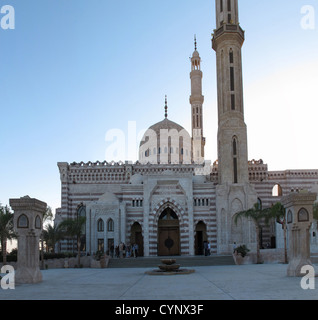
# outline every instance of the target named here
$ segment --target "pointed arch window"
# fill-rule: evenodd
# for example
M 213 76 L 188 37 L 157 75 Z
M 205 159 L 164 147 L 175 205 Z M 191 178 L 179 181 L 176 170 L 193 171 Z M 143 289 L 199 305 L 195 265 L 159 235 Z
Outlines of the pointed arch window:
M 85 217 L 86 215 L 86 207 L 82 204 L 80 204 L 77 209 L 77 217 Z
M 97 223 L 97 231 L 99 232 L 103 232 L 104 230 L 104 221 L 100 218 Z
M 107 223 L 107 231 L 112 232 L 114 231 L 114 221 L 111 219 L 109 219 Z
M 25 214 L 21 214 L 18 219 L 17 222 L 17 227 L 20 228 L 28 228 L 29 226 L 29 222 L 28 218 Z

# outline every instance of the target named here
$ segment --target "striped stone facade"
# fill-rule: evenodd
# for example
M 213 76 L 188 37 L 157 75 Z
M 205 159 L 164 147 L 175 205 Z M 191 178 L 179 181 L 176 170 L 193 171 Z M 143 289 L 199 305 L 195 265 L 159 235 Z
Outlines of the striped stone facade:
M 217 162 L 212 166 L 209 175 L 196 175 L 198 166 L 190 165 L 163 165 L 153 164 L 143 165 L 139 163 L 110 163 L 102 162 L 92 163 L 59 163 L 61 183 L 61 208 L 56 211 L 56 223 L 68 217 L 75 217 L 80 207 L 85 206 L 87 220 L 86 229 L 86 251 L 90 253 L 96 252 L 98 248 L 98 241 L 104 240 L 104 250 L 110 249 L 108 239 L 113 239 L 115 246 L 121 242 L 129 244 L 131 240 L 131 231 L 134 224 L 138 223 L 141 228 L 143 240 L 143 253 L 147 256 L 156 256 L 158 252 L 158 224 L 160 216 L 165 209 L 169 207 L 176 213 L 179 222 L 180 250 L 180 255 L 194 255 L 196 251 L 196 234 L 197 226 L 203 223 L 206 228 L 206 240 L 210 242 L 212 254 L 225 253 L 220 248 L 220 242 L 227 241 L 230 247 L 232 239 L 229 235 L 233 232 L 233 226 L 226 230 L 222 228 L 223 221 L 218 221 L 216 203 L 217 196 L 216 191 L 218 177 L 217 170 Z M 249 176 L 250 184 L 255 188 L 257 195 L 263 206 L 267 207 L 280 200 L 283 195 L 304 190 L 317 192 L 318 186 L 318 170 L 302 170 L 268 171 L 267 165 L 260 161 L 249 161 Z M 276 244 L 279 248 L 283 246 L 281 226 L 273 222 L 269 227 L 264 226 L 262 237 L 263 246 Z M 60 250 L 65 251 L 72 251 L 73 241 L 66 241 L 61 244 Z M 114 230 L 107 230 L 107 224 L 110 218 L 114 223 Z M 98 231 L 98 222 L 101 218 L 104 224 L 104 231 Z M 312 231 L 312 243 L 316 245 L 316 236 Z

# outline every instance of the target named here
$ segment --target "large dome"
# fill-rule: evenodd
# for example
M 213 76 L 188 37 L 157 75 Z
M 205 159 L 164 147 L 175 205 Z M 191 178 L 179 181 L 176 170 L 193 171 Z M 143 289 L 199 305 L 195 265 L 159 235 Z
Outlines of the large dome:
M 178 133 L 185 129 L 183 127 L 176 123 L 172 121 L 171 121 L 167 118 L 164 119 L 164 120 L 157 123 L 151 126 L 147 131 L 149 130 L 153 130 L 156 134 L 158 136 L 160 136 L 160 131 L 163 130 L 171 130 L 176 129 Z M 140 146 L 141 146 L 147 142 L 143 140 L 140 142 Z
M 155 164 L 160 163 L 191 163 L 191 138 L 188 132 L 180 125 L 170 120 L 166 117 L 165 119 L 149 127 L 140 143 L 139 154 L 139 161 L 142 163 L 151 163 Z

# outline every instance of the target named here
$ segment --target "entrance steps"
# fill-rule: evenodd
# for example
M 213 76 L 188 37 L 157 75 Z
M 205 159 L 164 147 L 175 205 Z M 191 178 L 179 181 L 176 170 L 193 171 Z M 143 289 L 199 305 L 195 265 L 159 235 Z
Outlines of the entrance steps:
M 212 256 L 194 256 L 158 257 L 149 257 L 127 258 L 111 258 L 109 262 L 108 268 L 157 268 L 161 263 L 161 259 L 176 259 L 176 263 L 181 265 L 181 268 L 186 267 L 211 266 L 235 265 L 232 255 L 214 255 Z

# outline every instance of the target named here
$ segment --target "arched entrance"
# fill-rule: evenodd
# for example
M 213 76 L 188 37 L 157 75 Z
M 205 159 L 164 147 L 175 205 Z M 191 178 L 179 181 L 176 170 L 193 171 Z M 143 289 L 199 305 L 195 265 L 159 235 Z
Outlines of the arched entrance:
M 138 246 L 138 256 L 143 256 L 144 254 L 144 246 L 143 242 L 142 229 L 141 225 L 137 222 L 136 222 L 132 225 L 131 229 L 131 233 L 130 242 L 131 246 L 135 244 L 139 245 Z
M 180 241 L 179 222 L 178 217 L 172 209 L 168 207 L 164 210 L 160 216 L 158 223 L 158 256 L 169 256 L 180 255 Z
M 208 241 L 207 240 L 206 228 L 206 224 L 204 222 L 200 221 L 196 226 L 195 241 L 195 255 L 204 255 L 204 242 Z

